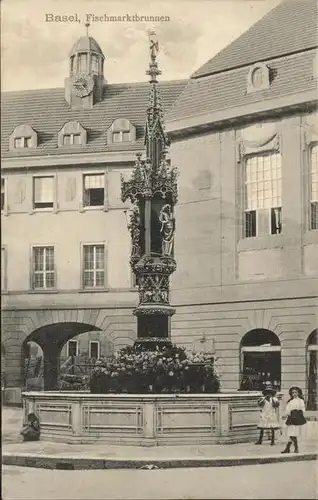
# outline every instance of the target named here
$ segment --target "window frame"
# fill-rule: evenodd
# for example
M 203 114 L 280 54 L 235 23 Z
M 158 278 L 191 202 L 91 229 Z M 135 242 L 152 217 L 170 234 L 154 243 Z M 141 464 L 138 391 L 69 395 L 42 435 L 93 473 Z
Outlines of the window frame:
M 96 242 L 82 242 L 81 245 L 81 290 L 85 292 L 86 291 L 92 292 L 97 291 L 95 292 L 104 291 L 108 291 L 108 271 L 107 267 L 108 259 L 108 247 L 106 241 L 100 241 Z M 96 247 L 98 246 L 103 246 L 104 250 L 104 269 L 103 267 L 104 275 L 103 286 L 85 286 L 85 265 L 84 259 L 85 255 L 85 247 Z M 86 270 L 88 272 L 97 272 L 94 268 L 93 270 Z
M 36 174 L 32 175 L 32 212 L 36 212 L 47 211 L 52 212 L 56 211 L 57 207 L 57 176 L 54 174 Z M 53 198 L 52 207 L 35 207 L 35 179 L 39 179 L 37 178 L 52 178 L 53 190 Z
M 57 290 L 57 283 L 56 260 L 56 250 L 54 244 L 35 244 L 30 247 L 31 258 L 30 256 L 31 261 L 31 265 L 30 267 L 31 271 L 30 276 L 30 287 L 32 291 L 37 292 L 43 292 L 43 293 L 55 291 Z M 48 270 L 41 271 L 45 277 L 47 272 L 53 273 L 54 279 L 54 287 L 35 287 L 35 250 L 39 248 L 43 248 L 45 249 L 49 248 L 53 248 L 53 271 L 46 271 Z M 41 273 L 38 270 L 37 273 Z M 45 280 L 46 283 L 46 277 Z
M 74 339 L 69 339 L 67 343 L 67 356 L 68 358 L 73 357 L 78 357 L 79 355 L 79 344 L 78 340 Z M 69 353 L 69 349 L 70 343 L 72 343 L 76 345 L 76 354 L 74 355 L 70 355 Z
M 90 64 L 91 66 L 91 72 L 96 75 L 100 74 L 100 56 L 99 56 L 96 54 L 92 53 L 91 56 Z M 97 69 L 94 68 L 95 64 L 96 62 L 96 67 Z
M 129 130 L 113 130 L 112 133 L 112 143 L 115 144 L 123 143 L 127 143 L 131 142 L 131 131 Z M 117 134 L 118 134 L 120 138 L 120 140 L 114 140 L 114 135 Z M 124 140 L 124 134 L 129 134 L 129 138 L 126 140 Z
M 5 245 L 1 245 L 1 292 L 3 293 L 7 291 L 7 246 Z
M 89 359 L 99 359 L 100 357 L 100 341 L 98 340 L 89 340 Z M 93 357 L 91 354 L 91 345 L 93 344 L 97 344 L 97 357 Z
M 14 149 L 28 149 L 32 148 L 32 137 L 30 136 L 21 136 L 19 137 L 14 137 Z M 19 146 L 16 145 L 16 141 L 19 141 L 23 141 L 23 144 Z
M 107 176 L 105 170 L 99 171 L 95 170 L 97 171 L 89 172 L 83 172 L 81 177 L 82 181 L 82 191 L 81 198 L 82 196 L 81 202 L 83 209 L 83 210 L 102 209 L 100 208 L 105 209 L 105 208 L 107 204 L 107 195 L 106 191 L 107 185 Z M 85 177 L 89 177 L 87 176 L 103 176 L 104 182 L 104 192 L 103 203 L 99 205 L 87 205 L 85 202 Z
M 1 213 L 4 213 L 2 214 L 7 215 L 8 211 L 8 177 L 5 175 L 1 175 L 1 182 L 4 181 L 4 188 L 2 192 L 2 185 L 1 188 L 1 197 L 3 193 L 4 200 L 3 207 L 1 205 Z
M 138 290 L 138 282 L 137 278 L 136 273 L 135 274 L 132 270 L 130 275 L 131 277 L 130 281 L 131 283 L 131 290 L 135 291 Z
M 82 51 L 84 52 L 79 52 L 77 55 L 77 72 L 80 73 L 87 73 L 88 71 L 88 57 L 89 55 L 87 51 Z M 82 67 L 82 59 L 85 63 L 85 67 Z M 86 57 L 83 57 L 84 56 Z
M 308 159 L 308 170 L 307 168 L 308 174 L 308 181 L 307 185 L 308 193 L 307 199 L 308 207 L 308 229 L 310 232 L 313 231 L 317 231 L 318 229 L 318 218 L 316 221 L 316 228 L 312 227 L 312 206 L 314 203 L 318 205 L 318 200 L 313 202 L 312 197 L 312 184 L 313 186 L 312 177 L 312 153 L 314 148 L 317 148 L 317 157 L 318 155 L 318 141 L 313 141 L 309 144 L 307 157 Z M 317 176 L 318 174 L 318 169 L 317 171 Z M 318 207 L 317 210 L 318 212 Z
M 66 147 L 71 146 L 69 147 L 78 146 L 82 146 L 83 144 L 83 135 L 80 133 L 64 133 L 63 136 L 63 147 Z M 70 144 L 65 144 L 64 141 L 65 137 L 70 137 Z M 80 137 L 80 143 L 74 143 L 74 139 L 75 135 L 76 137 Z
M 270 237 L 280 235 L 283 233 L 283 228 L 282 215 L 283 211 L 282 207 L 283 203 L 282 193 L 283 165 L 283 158 L 281 152 L 276 149 L 257 151 L 244 155 L 241 162 L 242 167 L 241 174 L 241 182 L 242 190 L 241 188 L 242 226 L 241 238 L 245 240 L 247 239 L 265 237 Z M 280 193 L 277 193 L 277 198 L 280 198 L 281 206 L 276 205 L 271 207 L 247 209 L 247 204 L 247 163 L 251 158 L 270 157 L 274 156 L 275 155 L 280 156 L 280 169 L 281 173 L 280 180 Z M 268 212 L 268 232 L 264 233 L 259 233 L 259 217 L 267 212 Z M 273 232 L 272 222 L 273 218 L 273 210 L 280 209 L 280 224 L 281 228 L 279 232 Z M 253 219 L 255 217 L 255 235 L 246 235 L 247 223 L 246 218 L 247 214 L 251 214 Z M 255 183 L 257 187 L 260 181 L 256 178 Z M 272 177 L 267 181 L 272 183 Z M 253 216 L 253 211 L 256 216 Z

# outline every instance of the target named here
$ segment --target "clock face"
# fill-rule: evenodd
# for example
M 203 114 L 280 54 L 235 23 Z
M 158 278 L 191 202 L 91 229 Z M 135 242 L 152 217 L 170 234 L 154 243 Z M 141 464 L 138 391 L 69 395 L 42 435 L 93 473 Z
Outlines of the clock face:
M 87 96 L 92 92 L 94 84 L 94 81 L 91 75 L 81 74 L 76 77 L 76 78 L 73 85 L 75 90 L 76 95 L 79 97 L 83 97 Z

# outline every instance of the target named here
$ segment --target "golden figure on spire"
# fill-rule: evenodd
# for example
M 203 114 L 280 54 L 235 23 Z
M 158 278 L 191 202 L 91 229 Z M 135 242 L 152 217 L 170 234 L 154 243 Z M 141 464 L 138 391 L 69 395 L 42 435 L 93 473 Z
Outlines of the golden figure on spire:
M 161 72 L 158 68 L 157 57 L 157 55 L 159 51 L 159 44 L 156 35 L 157 34 L 153 31 L 149 31 L 150 57 L 149 68 L 146 73 L 147 75 L 151 76 L 150 83 L 157 83 L 157 76 L 161 74 Z

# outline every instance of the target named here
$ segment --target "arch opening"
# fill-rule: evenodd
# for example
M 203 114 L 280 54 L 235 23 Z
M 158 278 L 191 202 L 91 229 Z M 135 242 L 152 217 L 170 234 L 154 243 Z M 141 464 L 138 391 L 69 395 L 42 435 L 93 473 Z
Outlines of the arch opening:
M 65 344 L 71 339 L 86 332 L 101 331 L 98 327 L 84 323 L 67 322 L 63 323 L 56 323 L 43 326 L 32 332 L 23 342 L 22 349 L 21 377 L 23 381 L 23 386 L 25 390 L 58 390 L 60 386 L 61 364 L 61 352 Z
M 240 390 L 254 390 L 258 391 L 263 390 L 265 385 L 270 384 L 278 391 L 281 387 L 281 347 L 279 339 L 275 333 L 269 330 L 261 329 L 257 329 L 247 332 L 240 343 Z
M 318 379 L 317 375 L 318 361 L 318 329 L 315 329 L 309 336 L 307 340 L 307 388 L 308 392 L 307 405 L 307 410 L 316 411 L 318 410 L 318 398 L 317 389 Z

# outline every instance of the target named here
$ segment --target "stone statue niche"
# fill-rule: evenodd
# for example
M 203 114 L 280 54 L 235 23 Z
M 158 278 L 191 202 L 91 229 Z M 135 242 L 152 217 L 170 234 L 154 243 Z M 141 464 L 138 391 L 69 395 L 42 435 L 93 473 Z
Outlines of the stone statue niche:
M 174 253 L 174 243 L 175 221 L 172 204 L 162 199 L 156 198 L 152 200 L 151 213 L 151 255 L 161 255 L 173 257 Z

